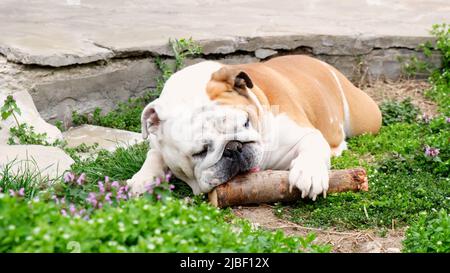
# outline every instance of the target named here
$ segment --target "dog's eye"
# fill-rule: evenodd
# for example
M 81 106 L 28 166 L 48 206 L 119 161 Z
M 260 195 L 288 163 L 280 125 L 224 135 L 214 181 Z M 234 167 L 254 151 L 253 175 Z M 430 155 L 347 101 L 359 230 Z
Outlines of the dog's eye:
M 192 154 L 193 157 L 202 157 L 206 156 L 208 149 L 208 145 L 204 145 L 202 150 L 199 152 Z
M 244 125 L 245 128 L 249 128 L 250 124 L 249 118 L 248 117 Z

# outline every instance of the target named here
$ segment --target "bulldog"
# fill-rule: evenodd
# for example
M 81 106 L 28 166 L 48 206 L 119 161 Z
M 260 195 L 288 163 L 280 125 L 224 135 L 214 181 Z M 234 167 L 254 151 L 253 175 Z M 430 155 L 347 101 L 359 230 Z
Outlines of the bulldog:
M 141 169 L 128 182 L 133 194 L 144 193 L 147 185 L 170 170 L 174 175 L 188 184 L 195 194 L 206 193 L 218 185 L 226 182 L 238 174 L 258 169 L 289 170 L 289 181 L 291 189 L 296 186 L 302 193 L 302 198 L 309 197 L 315 200 L 321 193 L 325 198 L 328 187 L 331 156 L 338 156 L 347 148 L 346 138 L 366 133 L 377 133 L 381 125 L 381 113 L 376 103 L 365 93 L 356 87 L 341 73 L 329 64 L 307 56 L 293 55 L 273 58 L 265 62 L 234 65 L 227 65 L 212 61 L 205 61 L 185 68 L 172 75 L 166 83 L 159 98 L 148 104 L 143 111 L 141 118 L 143 139 L 149 138 L 151 148 Z

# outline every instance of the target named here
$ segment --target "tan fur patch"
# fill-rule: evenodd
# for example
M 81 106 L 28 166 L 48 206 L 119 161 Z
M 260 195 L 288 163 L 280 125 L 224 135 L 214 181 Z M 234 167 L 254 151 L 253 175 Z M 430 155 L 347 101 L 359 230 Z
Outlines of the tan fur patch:
M 334 68 L 316 59 L 306 56 L 292 55 L 274 58 L 264 63 L 257 63 L 225 66 L 212 75 L 211 79 L 207 86 L 207 93 L 210 99 L 225 105 L 238 106 L 247 106 L 255 104 L 245 92 L 252 92 L 263 106 L 278 106 L 280 113 L 285 113 L 299 125 L 305 127 L 312 127 L 320 130 L 332 148 L 338 146 L 345 139 L 342 128 L 348 127 L 352 136 L 364 133 L 377 133 L 381 125 L 381 114 L 378 107 L 374 101 L 362 91 L 354 86 L 347 78 Z M 241 90 L 235 86 L 235 77 L 241 72 L 245 72 L 250 78 L 253 85 L 251 89 Z M 344 108 L 344 102 L 348 102 L 349 114 L 346 121 Z

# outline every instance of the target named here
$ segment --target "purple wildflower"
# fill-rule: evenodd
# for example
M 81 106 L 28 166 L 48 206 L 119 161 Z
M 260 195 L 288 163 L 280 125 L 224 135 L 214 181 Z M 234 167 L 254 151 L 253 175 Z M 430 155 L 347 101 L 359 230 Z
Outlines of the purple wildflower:
M 59 204 L 59 200 L 57 196 L 55 195 L 54 195 L 50 198 L 55 201 L 56 204 Z
M 75 178 L 75 177 L 74 173 L 70 172 L 66 172 L 68 173 L 65 173 L 64 178 L 64 182 L 69 183 L 67 182 L 72 182 Z
M 159 177 L 158 176 L 155 180 L 155 185 L 158 186 L 161 184 L 161 178 Z
M 166 174 L 165 178 L 166 180 L 164 181 L 169 182 L 170 181 L 172 174 L 170 171 Z
M 432 120 L 432 117 L 429 115 L 425 113 L 422 115 L 422 121 L 427 124 L 431 122 L 430 121 Z
M 63 216 L 67 216 L 67 213 L 65 209 L 61 209 L 61 213 Z
M 11 197 L 23 197 L 25 194 L 23 186 L 22 188 L 21 188 L 17 191 L 15 191 L 11 189 L 9 189 L 9 193 Z
M 86 199 L 88 203 L 89 203 L 93 206 L 96 207 L 98 202 L 96 196 L 97 195 L 93 192 L 91 192 L 88 194 L 88 198 Z
M 159 193 L 157 196 L 158 201 L 159 200 L 161 199 L 161 195 Z
M 61 204 L 65 204 L 65 197 L 62 197 L 60 200 Z
M 437 157 L 439 154 L 440 150 L 437 148 L 435 148 L 427 146 L 425 148 L 425 156 L 432 157 Z
M 76 182 L 78 185 L 82 185 L 85 181 L 86 180 L 86 176 L 85 173 L 82 173 L 79 177 Z
M 17 191 L 18 196 L 24 197 L 23 196 L 25 195 L 24 188 L 23 187 L 18 190 L 20 191 Z
M 69 209 L 70 212 L 73 216 L 75 214 L 76 210 L 76 208 L 74 204 L 70 204 Z
M 85 214 L 86 212 L 86 210 L 84 209 L 82 209 L 78 211 L 77 215 L 81 216 Z
M 112 182 L 111 186 L 115 188 L 119 188 L 120 186 L 119 182 L 117 181 L 113 181 L 115 182 Z
M 122 186 L 122 188 L 121 186 L 117 192 L 116 196 L 116 200 L 124 199 L 125 201 L 128 197 L 128 186 Z
M 105 183 L 109 183 L 110 179 L 108 176 L 105 176 Z
M 148 183 L 143 187 L 145 187 L 145 191 L 150 194 L 154 193 L 153 192 L 153 187 L 154 187 L 152 183 Z
M 445 121 L 446 119 L 446 123 L 450 123 L 450 117 L 446 117 Z
M 171 191 L 175 189 L 175 185 L 171 184 L 169 187 L 169 188 Z
M 101 193 L 104 193 L 105 192 L 105 188 L 103 183 L 100 181 L 99 180 L 98 185 L 99 189 Z
M 105 196 L 105 200 L 110 204 L 112 204 L 111 197 L 112 193 L 107 193 Z

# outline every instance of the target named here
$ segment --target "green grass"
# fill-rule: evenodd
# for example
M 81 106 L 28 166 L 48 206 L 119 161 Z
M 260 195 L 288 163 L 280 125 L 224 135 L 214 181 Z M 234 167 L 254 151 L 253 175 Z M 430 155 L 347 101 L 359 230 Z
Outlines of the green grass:
M 447 214 L 445 210 L 442 210 L 437 213 L 437 217 L 430 218 L 427 213 L 421 213 L 418 221 L 416 222 L 407 230 L 406 239 L 403 243 L 404 245 L 404 252 L 415 253 L 450 253 L 450 215 Z
M 32 198 L 36 196 L 39 192 L 39 191 L 47 188 L 49 181 L 38 172 L 33 171 L 29 168 L 22 168 L 28 166 L 36 166 L 36 164 L 33 160 L 25 161 L 13 160 L 4 166 L 0 171 L 0 193 L 2 192 L 9 193 L 11 189 L 12 191 L 16 192 L 23 188 L 26 198 Z M 17 166 L 20 170 L 15 170 Z

